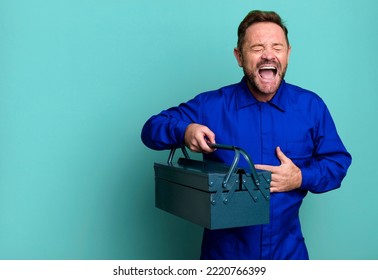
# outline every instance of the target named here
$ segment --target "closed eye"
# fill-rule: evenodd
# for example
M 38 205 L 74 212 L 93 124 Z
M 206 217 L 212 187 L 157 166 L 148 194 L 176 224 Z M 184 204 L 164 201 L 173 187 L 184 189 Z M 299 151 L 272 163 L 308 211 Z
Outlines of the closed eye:
M 256 47 L 252 47 L 251 50 L 254 52 L 261 52 L 265 49 L 261 46 L 254 46 Z

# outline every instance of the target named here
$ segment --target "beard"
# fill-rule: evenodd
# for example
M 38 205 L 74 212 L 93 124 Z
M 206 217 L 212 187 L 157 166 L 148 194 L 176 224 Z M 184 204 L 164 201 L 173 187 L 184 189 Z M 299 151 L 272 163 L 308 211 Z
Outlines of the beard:
M 260 75 L 259 71 L 254 71 L 256 70 L 249 71 L 243 66 L 243 71 L 246 78 L 249 89 L 253 93 L 256 98 L 261 97 L 265 100 L 266 99 L 270 100 L 274 95 L 277 91 L 281 83 L 285 76 L 287 68 L 287 64 L 283 67 L 279 62 L 273 61 L 264 60 L 257 64 L 256 69 L 260 69 L 261 66 L 267 64 L 275 66 L 277 70 L 273 72 L 275 79 L 271 82 L 263 82 Z

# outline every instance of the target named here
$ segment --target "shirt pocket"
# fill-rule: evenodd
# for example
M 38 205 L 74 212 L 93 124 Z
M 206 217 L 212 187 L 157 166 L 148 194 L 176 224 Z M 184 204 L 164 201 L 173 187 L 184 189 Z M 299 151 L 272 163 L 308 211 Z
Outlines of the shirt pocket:
M 312 142 L 308 141 L 297 141 L 293 142 L 287 142 L 285 155 L 289 158 L 298 166 L 303 166 L 309 163 L 312 157 L 313 153 L 313 146 Z

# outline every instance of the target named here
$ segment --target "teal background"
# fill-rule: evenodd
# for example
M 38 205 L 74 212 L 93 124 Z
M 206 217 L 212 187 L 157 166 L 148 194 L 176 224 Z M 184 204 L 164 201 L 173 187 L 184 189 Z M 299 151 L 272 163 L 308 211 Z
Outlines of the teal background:
M 378 153 L 377 111 L 378 96 L 376 88 L 378 33 L 377 0 L 345 1 L 309 1 L 295 0 L 277 1 L 203 0 L 199 1 L 167 0 L 158 1 L 84 0 L 42 1 L 0 0 L 0 259 L 195 259 L 199 256 L 202 228 L 154 208 L 153 162 L 166 160 L 168 153 L 149 150 L 140 142 L 140 131 L 148 117 L 204 91 L 240 81 L 242 73 L 233 56 L 237 26 L 250 9 L 276 10 L 288 24 L 292 53 L 286 80 L 316 92 L 325 100 L 330 109 L 344 143 L 353 156 L 353 163 L 340 189 L 321 195 L 308 194 L 301 211 L 303 228 L 311 259 L 378 259 L 377 187 L 375 178 Z

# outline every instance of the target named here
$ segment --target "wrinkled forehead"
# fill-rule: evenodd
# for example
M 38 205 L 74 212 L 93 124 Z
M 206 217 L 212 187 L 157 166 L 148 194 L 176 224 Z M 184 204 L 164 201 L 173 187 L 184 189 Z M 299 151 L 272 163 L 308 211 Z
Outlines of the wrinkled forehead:
M 278 25 L 274 23 L 268 22 L 262 22 L 258 23 L 255 23 L 248 27 L 246 31 L 244 40 L 245 44 L 252 45 L 256 44 L 267 45 L 278 44 L 288 46 L 285 34 L 283 29 Z

